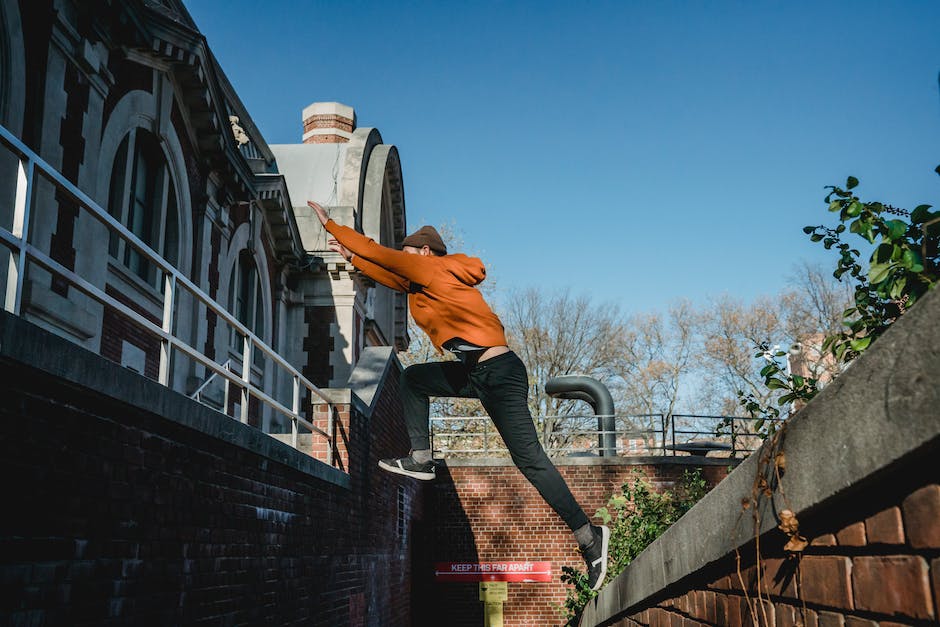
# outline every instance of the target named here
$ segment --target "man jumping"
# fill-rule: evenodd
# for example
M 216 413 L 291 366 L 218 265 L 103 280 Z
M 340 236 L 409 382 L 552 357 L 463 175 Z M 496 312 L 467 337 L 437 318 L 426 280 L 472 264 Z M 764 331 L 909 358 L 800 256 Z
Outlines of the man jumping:
M 459 360 L 416 364 L 404 369 L 400 380 L 406 426 L 412 449 L 407 457 L 380 460 L 381 469 L 422 480 L 433 480 L 436 476 L 429 435 L 429 396 L 478 398 L 505 442 L 515 465 L 573 532 L 587 566 L 588 584 L 593 591 L 600 588 L 606 575 L 610 529 L 592 525 L 539 442 L 527 402 L 528 380 L 525 364 L 508 348 L 503 326 L 475 286 L 485 279 L 485 267 L 479 259 L 462 254 L 450 254 L 436 229 L 426 225 L 406 237 L 401 251 L 383 246 L 352 229 L 335 223 L 318 203 L 308 202 L 325 228 L 333 237 L 327 245 L 369 278 L 396 291 L 407 293 L 411 315 L 439 351 L 445 348 Z

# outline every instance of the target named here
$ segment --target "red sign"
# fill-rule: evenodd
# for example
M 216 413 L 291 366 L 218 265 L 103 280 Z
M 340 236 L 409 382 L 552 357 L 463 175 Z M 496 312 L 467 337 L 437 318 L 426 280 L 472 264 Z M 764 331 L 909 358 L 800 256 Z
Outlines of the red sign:
M 483 562 L 479 563 L 459 562 L 437 562 L 435 566 L 435 579 L 439 581 L 462 582 L 498 581 L 517 582 L 550 582 L 552 578 L 551 567 L 551 562 Z

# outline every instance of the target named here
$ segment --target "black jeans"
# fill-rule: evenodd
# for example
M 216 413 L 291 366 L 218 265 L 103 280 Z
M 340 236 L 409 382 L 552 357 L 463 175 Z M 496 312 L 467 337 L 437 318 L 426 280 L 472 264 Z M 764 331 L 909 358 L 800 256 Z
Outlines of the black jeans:
M 489 415 L 504 441 L 516 466 L 573 531 L 589 522 L 564 480 L 551 462 L 538 440 L 533 420 L 527 405 L 528 380 L 525 366 L 515 353 L 508 352 L 478 363 L 470 368 L 459 362 L 435 362 L 413 365 L 404 370 L 400 379 L 406 426 L 414 450 L 430 449 L 429 426 L 429 396 L 478 398 Z

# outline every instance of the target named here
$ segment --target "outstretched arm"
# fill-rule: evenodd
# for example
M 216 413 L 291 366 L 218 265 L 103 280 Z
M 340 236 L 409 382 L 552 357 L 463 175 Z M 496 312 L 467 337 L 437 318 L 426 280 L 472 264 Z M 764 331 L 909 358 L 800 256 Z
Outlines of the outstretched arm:
M 391 289 L 401 292 L 409 292 L 410 282 L 406 279 L 389 271 L 358 255 L 353 255 L 351 264 L 371 279 Z
M 339 225 L 330 219 L 323 208 L 313 201 L 308 201 L 308 205 L 315 211 L 321 223 L 328 232 L 336 238 L 341 245 L 356 255 L 410 282 L 425 286 L 429 285 L 438 266 L 433 258 L 420 255 L 414 255 L 383 246 L 350 228 Z
M 388 271 L 360 256 L 356 256 L 336 239 L 331 238 L 327 241 L 329 249 L 340 254 L 347 262 L 351 262 L 354 266 L 369 278 L 393 290 L 405 292 L 409 291 L 410 282 L 406 279 Z

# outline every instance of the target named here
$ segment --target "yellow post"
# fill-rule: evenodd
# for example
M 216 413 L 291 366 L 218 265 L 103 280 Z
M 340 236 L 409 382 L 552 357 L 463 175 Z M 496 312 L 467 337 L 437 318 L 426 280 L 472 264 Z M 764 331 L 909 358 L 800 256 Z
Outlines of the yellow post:
M 484 627 L 503 627 L 503 602 L 508 600 L 508 586 L 507 582 L 480 582 L 479 587 L 480 599 L 484 604 Z

